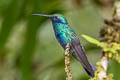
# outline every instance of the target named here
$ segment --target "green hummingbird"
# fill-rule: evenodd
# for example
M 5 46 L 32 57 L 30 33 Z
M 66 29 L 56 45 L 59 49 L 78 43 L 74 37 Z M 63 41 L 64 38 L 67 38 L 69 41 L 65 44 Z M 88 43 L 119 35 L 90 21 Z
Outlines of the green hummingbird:
M 69 42 L 70 46 L 70 52 L 76 60 L 80 62 L 85 70 L 88 74 L 89 75 L 92 77 L 94 77 L 94 71 L 97 69 L 89 63 L 84 50 L 80 42 L 79 38 L 72 28 L 71 28 L 66 19 L 63 15 L 59 14 L 48 15 L 42 14 L 33 14 L 31 15 L 40 16 L 44 16 L 49 18 L 52 22 L 54 31 L 56 38 L 60 44 L 64 49 L 65 51 L 66 47 L 66 46 Z

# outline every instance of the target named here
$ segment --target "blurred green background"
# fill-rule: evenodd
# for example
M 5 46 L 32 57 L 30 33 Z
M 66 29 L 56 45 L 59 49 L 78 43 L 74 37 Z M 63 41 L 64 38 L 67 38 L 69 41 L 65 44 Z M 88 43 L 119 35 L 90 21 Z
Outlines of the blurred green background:
M 103 26 L 103 19 L 106 18 L 110 19 L 111 18 L 112 10 L 112 5 L 114 0 L 0 0 L 0 80 L 65 80 L 66 76 L 64 69 L 64 58 L 63 54 L 64 52 L 63 50 L 55 38 L 51 22 L 49 19 L 42 17 L 36 16 L 32 16 L 32 13 L 52 14 L 56 13 L 60 13 L 64 15 L 67 19 L 69 23 L 78 34 L 81 40 L 81 42 L 85 48 L 89 61 L 94 65 L 95 65 L 98 60 L 99 60 L 101 56 L 101 52 L 100 48 L 95 45 L 89 43 L 84 39 L 80 35 L 85 34 L 100 40 L 99 36 L 99 32 L 100 30 Z M 71 57 L 71 68 L 73 79 L 74 80 L 88 80 L 89 78 L 87 74 L 82 67 L 81 64 Z M 120 80 L 120 68 L 119 70 L 120 64 L 114 61 L 110 61 L 109 65 L 109 69 L 108 72 L 114 74 L 114 79 L 116 80 Z

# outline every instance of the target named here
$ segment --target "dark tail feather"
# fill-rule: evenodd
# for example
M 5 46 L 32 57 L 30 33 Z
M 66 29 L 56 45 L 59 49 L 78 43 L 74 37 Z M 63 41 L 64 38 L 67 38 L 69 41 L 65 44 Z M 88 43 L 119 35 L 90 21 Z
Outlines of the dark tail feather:
M 90 73 L 84 66 L 85 71 L 87 72 L 89 76 L 94 77 L 94 74 Z M 95 71 L 97 70 L 96 67 L 95 68 L 92 64 L 91 66 L 94 72 Z
M 71 50 L 71 52 L 74 57 L 80 62 L 81 62 L 81 63 L 85 70 L 88 74 L 89 75 L 92 77 L 94 77 L 94 75 L 95 67 L 91 66 L 89 63 L 84 51 L 81 45 L 80 44 L 79 38 L 76 38 L 72 40 L 71 44 L 70 44 L 72 52 Z

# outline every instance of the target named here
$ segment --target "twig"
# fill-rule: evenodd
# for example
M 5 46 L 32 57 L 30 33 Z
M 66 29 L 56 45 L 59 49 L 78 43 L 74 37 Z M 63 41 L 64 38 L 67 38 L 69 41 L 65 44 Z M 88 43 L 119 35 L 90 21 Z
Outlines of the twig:
M 108 64 L 108 60 L 107 56 L 103 56 L 100 61 L 100 65 L 99 68 L 100 66 L 102 70 L 98 73 L 98 76 L 99 80 L 106 80 L 107 78 L 107 72 Z
M 68 43 L 66 47 L 65 54 L 65 71 L 67 75 L 67 76 L 66 80 L 72 80 L 72 76 L 70 68 L 70 64 L 69 51 L 70 48 L 69 43 Z
M 114 14 L 113 16 L 115 20 L 120 20 L 120 1 L 116 1 L 115 5 L 115 9 Z
M 105 41 L 109 47 L 110 46 L 112 45 L 110 43 L 114 42 L 119 43 L 119 34 L 120 34 L 118 30 L 118 29 L 120 26 L 120 21 L 119 23 L 120 19 L 120 1 L 116 1 L 114 8 L 115 6 L 115 12 L 113 16 L 113 19 L 109 21 L 108 22 L 112 24 L 115 24 L 113 25 L 107 25 L 107 28 L 104 28 L 104 31 L 106 31 L 106 33 L 103 38 L 104 39 L 104 43 Z M 108 78 L 110 77 L 107 73 L 108 64 L 110 56 L 109 57 L 109 52 L 104 52 L 103 50 L 103 55 L 100 61 L 99 67 L 100 66 L 102 70 L 99 72 L 98 71 L 98 76 L 99 80 L 109 80 Z M 111 80 L 112 80 L 112 78 L 110 79 Z M 109 35 L 110 34 L 112 35 Z

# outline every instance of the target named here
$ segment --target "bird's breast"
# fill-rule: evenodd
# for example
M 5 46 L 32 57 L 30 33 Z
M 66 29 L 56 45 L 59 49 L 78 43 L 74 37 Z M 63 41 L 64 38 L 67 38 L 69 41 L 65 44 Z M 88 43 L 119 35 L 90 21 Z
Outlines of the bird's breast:
M 67 43 L 70 43 L 73 38 L 76 37 L 75 31 L 74 33 L 72 29 L 71 31 L 71 29 L 68 25 L 62 24 L 54 24 L 53 26 L 55 34 L 56 37 L 58 41 L 65 50 L 65 48 Z

